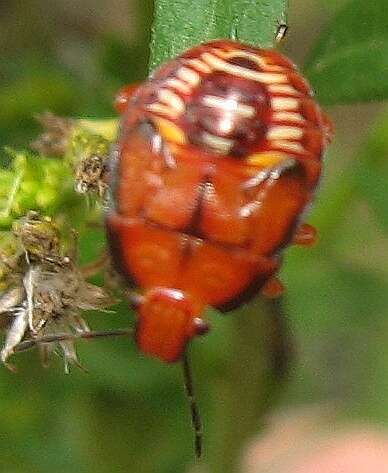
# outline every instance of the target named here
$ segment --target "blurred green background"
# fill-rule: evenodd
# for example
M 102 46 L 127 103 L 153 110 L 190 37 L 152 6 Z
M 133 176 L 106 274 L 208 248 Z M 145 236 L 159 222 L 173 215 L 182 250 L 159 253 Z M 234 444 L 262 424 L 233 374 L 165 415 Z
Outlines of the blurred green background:
M 388 112 L 384 103 L 376 101 L 369 104 L 337 105 L 326 108 L 336 127 L 335 140 L 327 156 L 323 182 L 309 222 L 318 226 L 321 242 L 313 249 L 289 248 L 281 274 L 287 286 L 285 301 L 290 329 L 294 339 L 296 357 L 289 382 L 284 388 L 275 409 L 321 402 L 337 406 L 339 419 L 388 424 L 388 203 L 386 182 L 388 178 Z M 169 366 L 144 358 L 125 340 L 107 340 L 79 344 L 80 357 L 90 373 L 73 370 L 69 376 L 63 375 L 61 360 L 54 360 L 49 369 L 42 369 L 36 356 L 18 355 L 18 375 L 0 369 L 0 472 L 15 473 L 113 473 L 117 472 L 168 473 L 184 471 L 192 460 L 191 435 L 179 366 Z M 2 0 L 0 6 L 0 145 L 27 146 L 39 129 L 32 116 L 47 109 L 59 115 L 98 117 L 114 116 L 112 97 L 119 86 L 146 77 L 152 6 L 151 0 Z M 212 422 L 215 409 L 222 401 L 219 383 L 233 351 L 233 339 L 226 335 L 231 326 L 231 318 L 213 318 L 213 329 L 209 336 L 196 342 L 192 352 L 207 438 L 213 438 L 218 427 Z M 303 64 L 320 32 L 344 2 L 296 0 L 290 2 L 289 33 L 282 49 L 299 64 Z M 90 314 L 89 321 L 93 328 L 126 327 L 134 321 L 124 304 L 115 314 Z M 91 261 L 103 248 L 103 233 L 94 232 L 83 239 L 81 255 L 84 261 Z M 357 82 L 358 77 L 349 77 L 349 82 Z

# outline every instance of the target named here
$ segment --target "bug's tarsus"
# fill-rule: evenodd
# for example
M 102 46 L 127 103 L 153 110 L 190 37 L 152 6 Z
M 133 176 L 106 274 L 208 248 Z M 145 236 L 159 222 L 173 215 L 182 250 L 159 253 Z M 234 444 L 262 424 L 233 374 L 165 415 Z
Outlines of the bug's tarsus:
M 202 455 L 203 434 L 201 417 L 198 405 L 196 399 L 194 391 L 193 377 L 192 372 L 190 360 L 187 350 L 183 356 L 182 363 L 184 380 L 184 384 L 187 397 L 189 401 L 190 408 L 191 414 L 191 419 L 195 437 L 194 443 L 195 453 L 197 458 L 200 458 Z

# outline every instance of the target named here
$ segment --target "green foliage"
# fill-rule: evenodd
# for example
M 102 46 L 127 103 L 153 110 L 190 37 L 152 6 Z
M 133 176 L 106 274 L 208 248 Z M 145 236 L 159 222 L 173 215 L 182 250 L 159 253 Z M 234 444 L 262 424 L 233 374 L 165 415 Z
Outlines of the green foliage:
M 321 35 L 306 64 L 305 71 L 315 89 L 321 102 L 328 105 L 381 100 L 388 98 L 388 83 L 386 79 L 388 68 L 388 13 L 385 0 L 377 0 L 369 3 L 363 0 L 350 0 L 331 21 L 326 31 Z
M 373 129 L 368 141 L 360 152 L 358 156 L 356 156 L 358 172 L 356 178 L 356 184 L 360 197 L 367 202 L 382 230 L 388 235 L 387 189 L 388 163 L 387 157 L 388 153 L 388 118 L 385 113 Z
M 336 169 L 330 179 L 329 183 L 320 194 L 320 207 L 315 211 L 319 227 L 327 239 L 331 236 L 335 237 L 339 226 L 344 217 L 356 202 L 366 202 L 380 228 L 386 233 L 388 232 L 386 204 L 387 206 L 386 183 L 388 172 L 388 167 L 386 158 L 388 151 L 388 115 L 384 113 L 371 128 L 368 138 L 357 151 L 352 159 L 340 170 Z
M 190 0 L 155 0 L 155 15 L 151 47 L 151 59 L 150 66 L 151 70 L 190 47 L 212 39 L 233 38 L 262 47 L 272 47 L 279 24 L 285 22 L 286 16 L 287 0 L 273 0 L 269 2 L 261 0 L 217 0 L 209 2 L 208 0 L 199 0 L 194 2 Z
M 1 57 L 0 64 L 0 146 L 8 145 L 24 147 L 39 131 L 38 124 L 34 118 L 35 114 L 48 110 L 55 110 L 58 115 L 72 115 L 82 101 L 82 96 L 79 84 L 73 74 L 62 66 L 54 61 L 51 56 L 42 58 L 39 54 L 21 52 L 16 58 Z
M 0 168 L 0 229 L 9 230 L 12 226 L 13 221 L 23 216 L 30 210 L 38 211 L 45 215 L 54 216 L 65 210 L 73 212 L 80 206 L 80 199 L 75 196 L 73 189 L 74 185 L 71 167 L 62 160 L 50 158 L 24 151 L 18 151 L 8 148 L 8 154 L 13 157 L 11 168 Z

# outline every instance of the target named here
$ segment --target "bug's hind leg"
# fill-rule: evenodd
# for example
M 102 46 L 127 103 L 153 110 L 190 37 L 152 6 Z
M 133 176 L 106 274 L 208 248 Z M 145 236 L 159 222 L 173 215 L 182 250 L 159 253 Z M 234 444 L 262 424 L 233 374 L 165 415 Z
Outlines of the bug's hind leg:
M 317 242 L 318 238 L 317 231 L 315 227 L 309 224 L 304 223 L 298 228 L 292 240 L 292 244 L 303 246 L 313 246 Z

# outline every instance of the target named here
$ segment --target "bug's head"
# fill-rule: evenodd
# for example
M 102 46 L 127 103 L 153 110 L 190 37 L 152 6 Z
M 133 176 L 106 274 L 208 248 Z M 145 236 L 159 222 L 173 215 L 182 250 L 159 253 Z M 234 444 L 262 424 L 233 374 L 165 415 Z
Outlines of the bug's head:
M 139 348 L 144 353 L 158 358 L 166 362 L 174 362 L 180 360 L 185 350 L 186 346 L 194 336 L 205 334 L 209 329 L 208 325 L 200 316 L 201 309 L 198 304 L 188 295 L 176 289 L 160 288 L 155 288 L 146 293 L 144 299 L 140 304 L 138 308 L 139 317 L 138 321 L 136 337 Z

